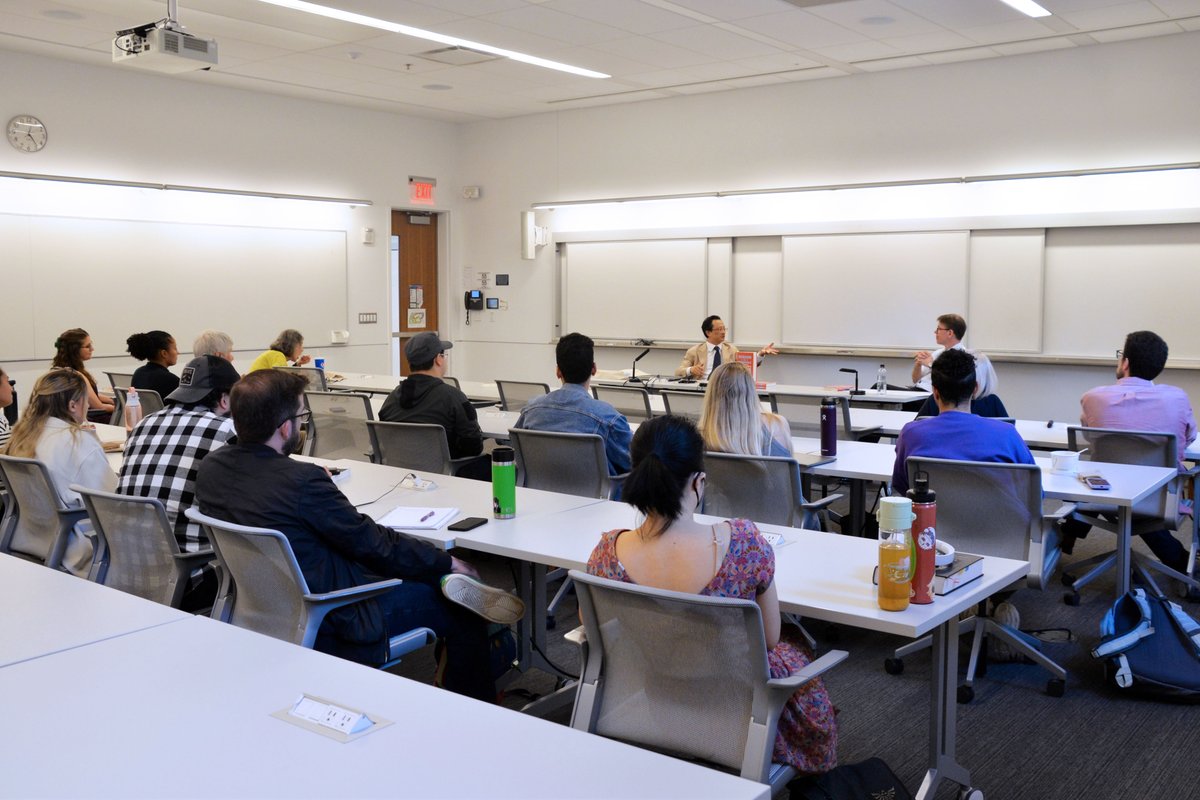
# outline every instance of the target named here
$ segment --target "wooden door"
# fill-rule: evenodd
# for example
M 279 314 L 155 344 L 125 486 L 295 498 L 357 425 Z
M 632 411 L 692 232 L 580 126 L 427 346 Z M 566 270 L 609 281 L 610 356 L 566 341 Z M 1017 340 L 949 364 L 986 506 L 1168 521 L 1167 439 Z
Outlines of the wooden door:
M 393 210 L 392 215 L 392 235 L 398 239 L 399 305 L 400 312 L 399 327 L 401 375 L 409 375 L 410 367 L 404 353 L 404 345 L 412 335 L 425 331 L 440 331 L 438 317 L 438 215 L 428 212 Z

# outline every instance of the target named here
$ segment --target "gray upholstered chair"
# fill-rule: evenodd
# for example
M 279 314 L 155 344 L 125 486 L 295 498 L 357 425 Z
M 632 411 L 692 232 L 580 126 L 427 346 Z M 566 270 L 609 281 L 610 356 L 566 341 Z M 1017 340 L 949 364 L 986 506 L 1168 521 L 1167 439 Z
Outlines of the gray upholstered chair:
M 87 511 L 82 507 L 68 507 L 61 503 L 46 466 L 39 460 L 0 455 L 0 477 L 8 488 L 9 495 L 3 518 L 0 522 L 0 553 L 11 553 L 39 561 L 54 569 L 61 569 L 70 534 L 76 523 L 87 518 Z
M 611 497 L 624 476 L 610 476 L 603 438 L 597 434 L 581 434 L 513 428 L 508 431 L 515 454 L 520 485 L 531 488 L 602 499 Z
M 73 484 L 72 489 L 80 494 L 97 535 L 96 569 L 91 577 L 97 582 L 163 604 L 178 608 L 187 588 L 191 572 L 212 561 L 215 555 L 210 547 L 194 552 L 181 552 L 163 503 L 155 498 L 130 496 L 89 489 Z
M 132 378 L 132 373 L 128 373 L 112 372 L 106 371 L 105 374 L 108 378 L 116 401 L 113 415 L 110 420 L 110 424 L 117 425 L 121 424 L 123 419 L 123 405 L 120 396 L 117 392 L 118 387 L 126 389 L 130 386 Z
M 375 462 L 389 466 L 448 475 L 456 474 L 459 469 L 487 456 L 474 456 L 451 458 L 445 430 L 440 425 L 423 423 L 401 423 L 370 420 L 366 423 Z
M 702 760 L 779 791 L 795 773 L 791 767 L 771 760 L 780 712 L 795 691 L 847 657 L 846 651 L 830 651 L 791 677 L 774 679 L 769 676 L 764 628 L 760 608 L 751 600 L 696 595 L 640 586 L 571 571 L 579 597 L 580 613 L 586 635 L 581 674 L 571 721 L 574 728 L 688 758 Z
M 141 389 L 136 389 L 143 418 L 164 409 L 165 405 L 162 397 L 155 390 Z M 129 387 L 115 387 L 114 391 L 117 398 L 117 409 L 121 409 L 121 417 L 114 420 L 113 424 L 119 425 L 123 424 L 123 410 L 127 401 Z
M 328 387 L 324 370 L 310 367 L 280 366 L 273 369 L 275 369 L 296 374 L 302 377 L 307 381 L 309 389 L 317 391 L 328 391 Z
M 504 380 L 497 379 L 496 383 L 500 399 L 500 410 L 518 412 L 522 410 L 527 402 L 534 398 L 550 392 L 549 385 L 544 383 Z
M 310 456 L 336 460 L 343 459 L 367 462 L 374 461 L 372 440 L 366 423 L 374 418 L 369 396 L 365 394 L 348 392 L 304 391 L 305 403 L 311 414 L 310 442 L 308 452 Z
M 831 494 L 815 502 L 807 502 L 801 492 L 800 472 L 797 462 L 788 457 L 754 456 L 709 452 L 704 455 L 707 481 L 702 501 L 702 512 L 711 515 L 748 518 L 756 522 L 819 530 L 827 530 L 826 517 L 830 505 L 841 498 L 841 494 Z
M 1071 504 L 1062 505 L 1055 514 L 1044 514 L 1040 467 L 1033 465 L 939 459 L 913 456 L 906 461 L 911 483 L 920 469 L 929 475 L 929 486 L 937 492 L 937 536 L 965 553 L 1027 561 L 1030 567 L 1023 583 L 1030 588 L 1044 589 L 1058 565 L 1061 553 L 1054 522 L 1072 511 Z M 965 682 L 959 688 L 959 702 L 967 702 L 973 698 L 973 683 L 985 640 L 990 636 L 1004 641 L 1008 646 L 1051 673 L 1045 692 L 1056 697 L 1064 694 L 1066 671 L 1036 648 L 1023 634 L 985 614 L 983 606 L 970 624 L 959 627 L 961 632 L 974 634 Z M 900 648 L 884 666 L 893 674 L 903 670 L 902 657 L 929 645 L 926 638 Z
M 686 390 L 671 390 L 663 389 L 659 393 L 663 401 L 666 413 L 687 418 L 695 422 L 699 421 L 703 405 L 704 393 L 700 391 Z
M 631 423 L 639 423 L 647 421 L 653 416 L 649 392 L 644 387 L 627 386 L 592 385 L 592 391 L 595 398 L 609 403 Z
M 402 583 L 400 579 L 389 579 L 317 595 L 311 593 L 287 538 L 278 531 L 239 525 L 218 520 L 189 507 L 185 513 L 188 518 L 202 525 L 222 567 L 224 579 L 212 617 L 250 630 L 309 648 L 313 647 L 325 616 L 334 609 L 384 594 Z M 434 633 L 427 628 L 417 628 L 390 639 L 384 668 L 392 666 L 404 655 L 433 641 Z

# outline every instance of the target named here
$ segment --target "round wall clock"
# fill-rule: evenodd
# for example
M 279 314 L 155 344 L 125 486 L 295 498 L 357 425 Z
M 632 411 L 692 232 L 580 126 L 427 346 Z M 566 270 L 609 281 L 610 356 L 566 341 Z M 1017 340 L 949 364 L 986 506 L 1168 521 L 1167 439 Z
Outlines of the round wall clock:
M 7 138 L 11 145 L 20 151 L 32 153 L 41 150 L 47 143 L 48 135 L 46 126 L 36 117 L 29 115 L 18 115 L 9 120 L 7 127 Z

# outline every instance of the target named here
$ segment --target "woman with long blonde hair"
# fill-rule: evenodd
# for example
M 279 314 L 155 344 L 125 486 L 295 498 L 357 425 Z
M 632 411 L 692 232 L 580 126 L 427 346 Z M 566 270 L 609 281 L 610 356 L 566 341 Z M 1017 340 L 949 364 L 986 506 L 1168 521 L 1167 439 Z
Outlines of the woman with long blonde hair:
M 712 371 L 705 394 L 699 426 L 707 450 L 744 455 L 792 456 L 790 427 L 784 418 L 776 414 L 762 411 L 761 402 L 748 367 L 738 362 L 725 362 Z
M 56 352 L 51 366 L 55 368 L 69 368 L 79 373 L 85 378 L 88 385 L 87 406 L 87 418 L 95 422 L 109 422 L 115 408 L 115 402 L 112 397 L 99 391 L 96 380 L 86 369 L 84 362 L 92 358 L 94 351 L 94 345 L 88 332 L 80 328 L 63 331 L 55 342 Z
M 6 451 L 7 455 L 37 459 L 47 467 L 57 495 L 65 505 L 78 506 L 81 502 L 78 494 L 69 488 L 73 483 L 110 492 L 117 490 L 117 477 L 109 465 L 99 439 L 90 431 L 84 429 L 88 407 L 88 383 L 80 372 L 60 367 L 42 375 L 34 384 L 29 400 L 18 422 L 13 428 Z M 92 544 L 77 528 L 71 535 L 63 559 L 63 566 L 78 576 L 86 576 L 92 560 Z

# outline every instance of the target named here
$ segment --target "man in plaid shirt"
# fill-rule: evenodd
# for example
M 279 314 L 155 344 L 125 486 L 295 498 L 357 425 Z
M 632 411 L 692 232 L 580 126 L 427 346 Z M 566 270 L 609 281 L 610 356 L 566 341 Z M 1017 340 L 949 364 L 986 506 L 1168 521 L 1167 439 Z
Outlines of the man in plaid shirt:
M 188 520 L 182 512 L 195 503 L 195 478 L 200 462 L 208 453 L 224 444 L 234 433 L 229 414 L 229 392 L 240 376 L 228 361 L 217 356 L 207 355 L 191 360 L 182 371 L 179 387 L 168 396 L 169 405 L 164 410 L 144 418 L 127 438 L 117 491 L 122 494 L 156 498 L 163 502 L 181 550 L 195 552 L 209 545 L 198 524 Z M 211 566 L 194 572 L 181 606 L 186 610 L 196 610 L 211 605 L 216 594 L 217 582 Z

